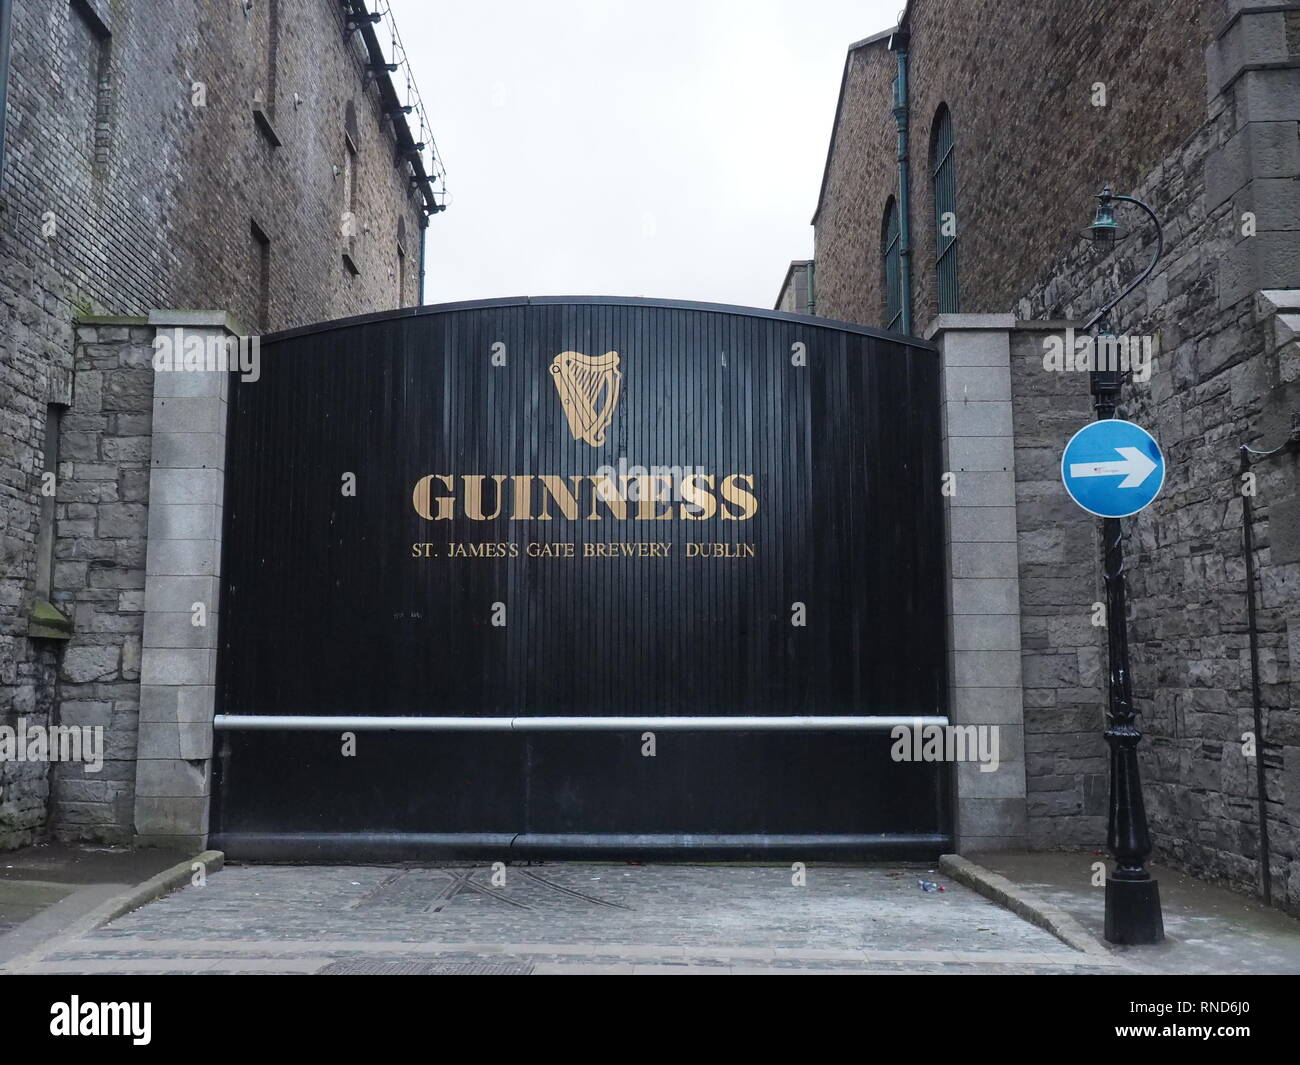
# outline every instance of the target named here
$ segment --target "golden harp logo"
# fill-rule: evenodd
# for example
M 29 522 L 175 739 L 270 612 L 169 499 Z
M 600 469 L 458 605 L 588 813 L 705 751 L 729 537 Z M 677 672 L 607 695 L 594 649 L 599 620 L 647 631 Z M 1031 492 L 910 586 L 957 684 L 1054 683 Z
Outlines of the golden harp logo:
M 592 447 L 604 446 L 606 430 L 612 419 L 620 394 L 621 374 L 618 368 L 620 360 L 617 352 L 611 351 L 601 356 L 594 357 L 567 350 L 556 356 L 550 366 L 550 371 L 561 400 L 573 439 L 582 439 Z

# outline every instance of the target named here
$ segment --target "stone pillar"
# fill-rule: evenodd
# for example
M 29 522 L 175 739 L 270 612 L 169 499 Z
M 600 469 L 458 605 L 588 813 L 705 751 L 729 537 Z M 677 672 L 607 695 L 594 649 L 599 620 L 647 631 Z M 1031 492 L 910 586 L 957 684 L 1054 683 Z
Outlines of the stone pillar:
M 1027 832 L 1016 505 L 1010 362 L 1010 332 L 1015 324 L 1013 315 L 939 315 L 926 335 L 939 345 L 942 371 L 942 417 L 945 470 L 954 475 L 952 493 L 945 498 L 947 556 L 950 718 L 955 725 L 998 726 L 1000 765 L 996 772 L 982 772 L 976 761 L 956 765 L 956 831 L 958 852 L 1024 848 Z
M 1300 288 L 1300 134 L 1300 47 L 1292 43 L 1300 33 L 1300 13 L 1267 0 L 1226 0 L 1227 20 L 1206 50 L 1209 115 L 1222 123 L 1224 140 L 1206 158 L 1206 214 L 1232 201 L 1232 249 L 1218 261 L 1218 305 L 1222 311 L 1258 290 Z
M 152 461 L 150 478 L 134 834 L 137 845 L 203 849 L 208 829 L 219 608 L 220 566 L 229 373 L 203 370 L 154 372 Z M 223 311 L 153 311 L 148 318 L 159 334 L 179 329 L 185 341 L 243 335 Z

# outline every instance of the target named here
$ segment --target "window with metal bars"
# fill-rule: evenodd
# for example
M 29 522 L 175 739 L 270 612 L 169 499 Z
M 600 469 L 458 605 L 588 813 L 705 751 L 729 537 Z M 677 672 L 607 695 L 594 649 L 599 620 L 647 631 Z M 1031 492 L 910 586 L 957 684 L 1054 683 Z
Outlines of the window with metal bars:
M 884 327 L 888 330 L 897 331 L 901 328 L 902 306 L 900 250 L 901 246 L 901 230 L 897 201 L 891 196 L 887 201 L 882 226 L 881 248 L 882 266 L 883 312 Z
M 946 106 L 941 106 L 934 122 L 931 140 L 930 163 L 935 214 L 935 245 L 938 313 L 955 313 L 959 311 L 957 191 L 953 126 L 951 114 Z

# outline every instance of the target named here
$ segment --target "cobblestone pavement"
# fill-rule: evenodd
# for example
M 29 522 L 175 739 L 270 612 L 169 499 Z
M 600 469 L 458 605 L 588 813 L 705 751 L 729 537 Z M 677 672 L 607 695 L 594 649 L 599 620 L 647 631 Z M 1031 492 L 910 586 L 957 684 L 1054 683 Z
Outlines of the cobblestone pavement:
M 122 917 L 82 939 L 53 943 L 8 965 L 7 971 L 74 973 L 562 972 L 661 973 L 772 972 L 881 972 L 1100 973 L 1125 971 L 1117 960 L 1082 954 L 984 898 L 923 866 L 808 866 L 805 886 L 793 886 L 790 866 L 547 863 L 503 867 L 505 885 L 495 887 L 490 866 L 450 863 L 441 865 L 301 866 L 237 865 Z M 943 892 L 923 892 L 918 879 L 942 882 Z

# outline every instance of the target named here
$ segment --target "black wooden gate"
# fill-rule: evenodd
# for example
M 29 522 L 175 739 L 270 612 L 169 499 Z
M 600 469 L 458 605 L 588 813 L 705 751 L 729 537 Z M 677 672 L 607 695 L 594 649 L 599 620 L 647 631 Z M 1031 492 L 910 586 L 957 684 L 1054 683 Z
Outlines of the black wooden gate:
M 816 855 L 934 854 L 951 843 L 947 766 L 891 762 L 886 719 L 946 714 L 938 363 L 934 348 L 914 340 L 818 319 L 731 307 L 625 299 L 543 298 L 427 307 L 316 326 L 263 339 L 260 379 L 232 389 L 220 630 L 214 844 L 239 858 L 639 854 Z

